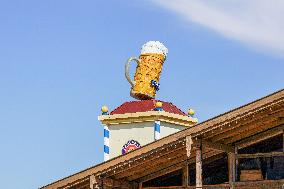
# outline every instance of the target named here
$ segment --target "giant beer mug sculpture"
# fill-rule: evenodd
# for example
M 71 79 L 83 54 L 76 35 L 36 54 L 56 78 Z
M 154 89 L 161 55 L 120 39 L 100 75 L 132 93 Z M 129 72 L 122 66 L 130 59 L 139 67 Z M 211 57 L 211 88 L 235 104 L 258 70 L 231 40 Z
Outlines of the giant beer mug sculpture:
M 141 53 L 139 59 L 135 57 L 129 58 L 125 66 L 125 75 L 127 79 L 131 86 L 131 93 L 130 91 L 131 96 L 137 99 L 142 100 L 151 99 L 155 98 L 156 93 L 159 89 L 159 81 L 162 68 L 168 52 L 167 48 L 161 43 L 158 41 L 150 41 L 142 46 Z M 130 79 L 129 72 L 130 63 L 134 61 L 137 63 L 136 72 L 134 76 L 134 80 Z

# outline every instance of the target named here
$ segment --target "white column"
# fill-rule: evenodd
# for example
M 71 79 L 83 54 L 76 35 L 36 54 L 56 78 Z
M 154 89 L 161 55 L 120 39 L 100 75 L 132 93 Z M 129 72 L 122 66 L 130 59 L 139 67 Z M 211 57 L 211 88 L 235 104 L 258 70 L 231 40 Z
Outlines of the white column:
M 110 160 L 109 159 L 109 150 L 110 152 L 109 143 L 109 138 L 110 134 L 108 126 L 105 125 L 104 128 L 104 161 Z
M 155 121 L 154 130 L 154 138 L 155 140 L 159 140 L 160 138 L 160 121 Z

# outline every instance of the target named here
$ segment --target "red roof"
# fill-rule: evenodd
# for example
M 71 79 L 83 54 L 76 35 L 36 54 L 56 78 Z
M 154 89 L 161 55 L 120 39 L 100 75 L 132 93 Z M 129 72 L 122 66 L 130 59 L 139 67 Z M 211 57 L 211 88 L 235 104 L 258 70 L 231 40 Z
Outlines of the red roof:
M 115 109 L 111 112 L 110 111 L 110 115 L 117 114 L 132 113 L 141 112 L 154 111 L 155 107 L 155 102 L 156 104 L 157 100 L 143 100 L 139 101 L 132 101 L 123 103 L 123 104 Z M 186 114 L 174 105 L 172 103 L 160 101 L 161 102 L 163 103 L 163 107 L 162 105 L 163 110 L 167 112 L 176 114 L 188 116 Z

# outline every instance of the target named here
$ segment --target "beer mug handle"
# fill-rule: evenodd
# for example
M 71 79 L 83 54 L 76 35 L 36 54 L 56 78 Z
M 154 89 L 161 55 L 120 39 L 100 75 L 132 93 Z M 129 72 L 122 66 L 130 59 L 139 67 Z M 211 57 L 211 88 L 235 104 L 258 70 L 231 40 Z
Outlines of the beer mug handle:
M 134 57 L 130 57 L 127 61 L 125 65 L 125 76 L 129 83 L 131 84 L 132 88 L 135 86 L 135 81 L 131 80 L 129 73 L 130 63 L 134 60 L 137 64 L 137 66 L 140 62 L 138 58 Z

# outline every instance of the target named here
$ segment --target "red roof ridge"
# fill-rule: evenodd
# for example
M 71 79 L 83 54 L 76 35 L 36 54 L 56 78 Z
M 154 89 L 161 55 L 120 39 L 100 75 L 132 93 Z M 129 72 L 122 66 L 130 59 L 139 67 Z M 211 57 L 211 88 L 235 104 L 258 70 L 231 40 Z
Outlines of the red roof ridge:
M 145 100 L 131 101 L 125 102 L 110 112 L 110 115 L 119 114 L 132 113 L 141 112 L 154 111 L 155 107 L 155 102 L 157 102 L 158 101 L 163 103 L 163 110 L 166 112 L 182 115 L 187 116 L 187 114 L 185 113 L 171 102 L 166 102 L 161 100 L 151 99 L 149 100 Z

